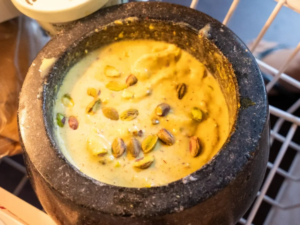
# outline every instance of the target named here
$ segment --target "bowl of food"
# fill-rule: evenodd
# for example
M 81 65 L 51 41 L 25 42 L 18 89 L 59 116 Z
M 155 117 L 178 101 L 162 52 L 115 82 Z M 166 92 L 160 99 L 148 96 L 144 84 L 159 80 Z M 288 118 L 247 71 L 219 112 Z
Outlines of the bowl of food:
M 245 45 L 233 32 L 219 22 L 201 12 L 174 4 L 149 2 L 145 3 L 132 3 L 105 8 L 79 21 L 71 28 L 54 37 L 41 51 L 30 67 L 20 95 L 19 116 L 19 125 L 26 165 L 31 182 L 45 210 L 59 224 L 200 224 L 235 224 L 251 205 L 264 177 L 269 151 L 268 103 L 261 74 L 254 58 Z

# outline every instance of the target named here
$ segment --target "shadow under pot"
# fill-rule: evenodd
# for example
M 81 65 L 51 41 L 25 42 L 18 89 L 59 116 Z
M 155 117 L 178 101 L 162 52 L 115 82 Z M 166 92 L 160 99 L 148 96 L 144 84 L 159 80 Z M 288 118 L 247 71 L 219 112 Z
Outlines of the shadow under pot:
M 131 3 L 105 8 L 77 22 L 74 26 L 55 37 L 43 48 L 30 67 L 20 95 L 19 112 L 19 127 L 24 149 L 24 157 L 30 179 L 41 203 L 46 211 L 57 224 L 126 224 L 130 225 L 171 224 L 235 224 L 245 213 L 255 198 L 264 176 L 268 159 L 269 145 L 268 106 L 264 84 L 258 67 L 254 58 L 245 45 L 233 32 L 219 22 L 203 13 L 181 6 L 165 3 L 150 2 L 146 3 Z M 214 76 L 224 96 L 228 110 L 230 131 L 227 140 L 217 154 L 206 164 L 191 174 L 168 184 L 143 188 L 125 187 L 104 183 L 88 176 L 79 170 L 63 152 L 56 133 L 57 127 L 54 112 L 56 98 L 67 73 L 74 65 L 87 57 L 92 51 L 116 42 L 126 40 L 140 40 L 142 39 L 158 41 L 173 44 L 191 55 L 205 66 L 208 72 Z

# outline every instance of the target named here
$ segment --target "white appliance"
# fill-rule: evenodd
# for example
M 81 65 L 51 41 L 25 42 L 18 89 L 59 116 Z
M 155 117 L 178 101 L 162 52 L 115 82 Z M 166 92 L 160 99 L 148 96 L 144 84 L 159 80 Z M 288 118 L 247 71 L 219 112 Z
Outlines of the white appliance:
M 79 19 L 89 15 L 101 8 L 104 7 L 121 3 L 121 0 L 78 0 L 74 1 L 66 0 L 38 0 L 40 1 L 32 0 L 11 0 L 14 5 L 19 10 L 24 14 L 38 21 L 41 26 L 52 35 L 54 35 L 70 24 L 71 22 Z
M 20 13 L 9 0 L 0 0 L 0 23 L 18 16 Z

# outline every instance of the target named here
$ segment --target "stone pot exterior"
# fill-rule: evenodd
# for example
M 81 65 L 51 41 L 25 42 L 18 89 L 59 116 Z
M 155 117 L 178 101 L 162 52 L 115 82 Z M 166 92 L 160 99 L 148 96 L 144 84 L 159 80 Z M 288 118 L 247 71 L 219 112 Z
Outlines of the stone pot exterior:
M 51 40 L 38 55 L 30 67 L 20 95 L 19 112 L 19 127 L 23 146 L 26 165 L 30 179 L 41 203 L 48 214 L 59 224 L 107 225 L 112 224 L 137 225 L 163 225 L 234 224 L 243 216 L 254 200 L 264 177 L 269 153 L 269 119 L 267 98 L 263 80 L 255 59 L 245 45 L 234 33 L 217 21 L 203 13 L 181 6 L 166 3 L 150 2 L 143 3 L 139 2 L 115 6 L 103 9 L 75 23 L 73 27 L 63 31 Z M 228 104 L 239 100 L 240 106 L 231 122 L 235 126 L 228 141 L 212 161 L 191 175 L 168 185 L 148 188 L 126 188 L 104 184 L 83 174 L 68 162 L 57 146 L 53 132 L 53 119 L 52 110 L 57 91 L 68 69 L 89 52 L 111 42 L 120 31 L 124 31 L 128 39 L 148 38 L 173 43 L 188 51 L 200 60 L 206 59 L 211 62 L 206 65 L 211 72 L 216 72 L 215 65 L 222 62 L 226 72 L 232 66 L 236 77 L 232 81 L 238 91 L 231 96 L 229 92 L 224 94 Z M 197 31 L 209 23 L 211 27 L 210 40 L 213 44 L 199 41 Z M 220 62 L 208 57 L 207 51 L 221 51 L 227 59 Z M 152 24 L 157 28 L 157 32 L 151 32 L 145 28 Z M 200 51 L 193 52 L 186 45 L 193 46 Z M 172 30 L 181 34 L 173 38 Z M 120 25 L 114 21 L 127 20 Z M 230 66 L 224 64 L 228 58 Z M 228 109 L 234 114 L 234 107 Z M 221 88 L 225 81 L 220 80 Z

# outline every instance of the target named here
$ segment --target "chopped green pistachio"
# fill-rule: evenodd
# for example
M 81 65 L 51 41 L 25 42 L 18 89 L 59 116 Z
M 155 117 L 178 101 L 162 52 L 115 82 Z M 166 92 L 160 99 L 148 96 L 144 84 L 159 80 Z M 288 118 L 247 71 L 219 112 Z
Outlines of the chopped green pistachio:
M 86 113 L 93 115 L 94 114 L 100 109 L 101 100 L 99 98 L 95 98 L 87 107 L 86 109 Z
M 62 114 L 61 113 L 57 113 L 56 117 L 57 125 L 60 127 L 64 127 L 65 121 L 66 121 L 66 117 Z
M 196 122 L 201 122 L 203 118 L 203 114 L 201 110 L 199 108 L 195 107 L 192 109 L 192 116 L 193 120 L 198 121 Z
M 110 89 L 108 90 L 116 91 L 120 91 L 125 89 L 126 87 L 127 89 L 127 84 L 119 82 L 113 81 L 109 81 L 111 82 L 107 83 L 106 88 Z
M 120 76 L 120 72 L 114 67 L 109 65 L 105 65 L 107 66 L 104 68 L 104 74 L 109 77 L 118 77 Z
M 100 89 L 98 92 L 95 88 L 88 88 L 87 90 L 87 94 L 92 97 L 96 98 L 100 93 Z
M 64 94 L 61 99 L 62 102 L 65 107 L 72 107 L 74 106 L 74 102 L 70 95 L 68 94 Z

